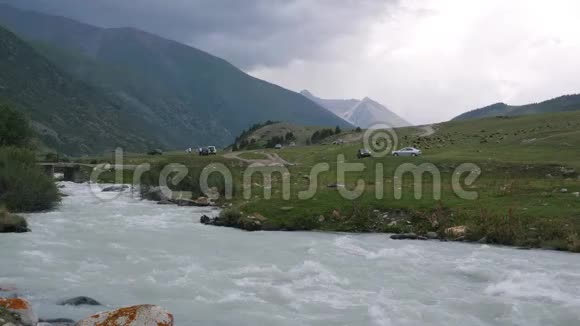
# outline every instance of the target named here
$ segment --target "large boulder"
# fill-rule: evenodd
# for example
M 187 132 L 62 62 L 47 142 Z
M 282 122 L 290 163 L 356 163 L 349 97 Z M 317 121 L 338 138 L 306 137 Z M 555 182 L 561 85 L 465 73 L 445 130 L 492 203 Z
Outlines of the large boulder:
M 208 206 L 212 205 L 212 204 L 211 200 L 207 197 L 200 197 L 194 201 L 197 207 L 198 206 L 202 206 L 200 207 Z
M 110 311 L 98 313 L 78 322 L 75 326 L 172 326 L 174 322 L 173 315 L 163 308 L 155 305 L 138 305 L 136 306 L 126 307 Z
M 78 296 L 80 297 L 76 297 L 61 301 L 58 305 L 78 306 L 83 305 L 89 305 L 98 306 L 102 304 L 91 298 L 84 296 Z
M 27 300 L 20 298 L 0 298 L 0 307 L 4 308 L 8 311 L 17 315 L 20 320 L 21 324 L 27 326 L 35 326 L 38 322 L 38 316 L 34 313 L 30 304 Z
M 29 232 L 30 230 L 27 223 L 26 219 L 18 215 L 11 214 L 6 211 L 0 211 L 0 233 L 20 233 Z
M 129 188 L 129 186 L 127 185 L 113 185 L 115 186 L 110 186 L 103 189 L 102 192 L 122 192 Z
M 454 240 L 458 240 L 463 239 L 466 237 L 468 230 L 467 226 L 456 226 L 448 228 L 445 231 L 445 235 L 446 235 L 448 239 Z
M 427 232 L 425 236 L 429 239 L 434 240 L 438 239 L 439 237 L 439 235 L 435 232 Z
M 142 199 L 154 201 L 169 201 L 170 199 L 163 192 L 160 187 L 142 187 L 141 190 L 141 195 Z
M 404 233 L 400 234 L 395 234 L 390 236 L 391 239 L 396 240 L 415 240 L 419 239 L 419 236 L 417 234 L 413 233 Z

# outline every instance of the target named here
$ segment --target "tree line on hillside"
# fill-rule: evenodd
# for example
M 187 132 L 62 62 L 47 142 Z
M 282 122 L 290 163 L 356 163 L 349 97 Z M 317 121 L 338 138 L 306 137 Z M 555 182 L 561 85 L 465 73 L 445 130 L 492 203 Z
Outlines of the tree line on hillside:
M 293 132 L 288 132 L 283 136 L 274 136 L 266 142 L 265 148 L 274 148 L 277 144 L 284 145 L 288 145 L 296 141 L 296 137 L 294 136 Z
M 234 151 L 252 149 L 256 149 L 260 147 L 256 143 L 256 139 L 253 138 L 248 140 L 248 137 L 254 132 L 262 128 L 279 122 L 277 121 L 268 120 L 262 123 L 256 123 L 246 130 L 243 130 L 240 135 L 236 137 L 234 142 L 232 146 L 232 150 Z
M 297 138 L 291 130 L 284 135 L 273 136 L 267 140 L 265 144 L 259 144 L 255 138 L 249 138 L 254 132 L 264 127 L 278 122 L 268 120 L 263 123 L 259 123 L 255 124 L 248 129 L 243 131 L 235 140 L 234 144 L 232 146 L 232 151 L 246 150 L 250 150 L 262 148 L 273 148 L 277 145 L 288 145 L 297 141 Z M 321 142 L 325 139 L 331 136 L 340 134 L 342 131 L 339 125 L 334 128 L 327 128 L 315 131 L 306 141 L 308 145 L 313 144 L 317 144 Z M 357 132 L 362 131 L 358 127 Z
M 45 175 L 37 164 L 34 149 L 34 134 L 25 115 L 5 105 L 0 104 L 0 211 L 7 209 L 14 212 L 27 212 L 47 210 L 53 208 L 60 198 L 56 185 L 50 176 Z
M 342 131 L 338 125 L 334 130 L 330 128 L 328 128 L 320 130 L 314 132 L 310 139 L 310 143 L 313 144 L 317 144 L 321 142 L 323 140 L 331 136 L 340 134 Z

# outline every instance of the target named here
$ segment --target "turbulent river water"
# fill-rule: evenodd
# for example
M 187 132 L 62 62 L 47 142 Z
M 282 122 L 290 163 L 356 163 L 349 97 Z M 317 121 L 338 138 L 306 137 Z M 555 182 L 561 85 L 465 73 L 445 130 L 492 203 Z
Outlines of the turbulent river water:
M 159 304 L 174 313 L 177 325 L 512 325 L 580 325 L 580 255 L 545 251 L 526 251 L 500 247 L 452 243 L 390 240 L 385 234 L 364 235 L 305 232 L 245 232 L 233 229 L 205 226 L 199 223 L 200 214 L 218 214 L 211 210 L 158 205 L 134 199 L 127 193 L 112 201 L 104 201 L 92 195 L 87 185 L 65 184 L 63 191 L 69 194 L 58 209 L 51 212 L 26 215 L 33 232 L 26 234 L 0 234 L 0 285 L 14 286 L 31 301 L 41 318 L 64 317 L 78 319 L 97 311 L 108 310 L 121 306 L 145 303 Z M 106 307 L 63 307 L 56 304 L 59 300 L 81 295 L 89 296 L 102 302 Z

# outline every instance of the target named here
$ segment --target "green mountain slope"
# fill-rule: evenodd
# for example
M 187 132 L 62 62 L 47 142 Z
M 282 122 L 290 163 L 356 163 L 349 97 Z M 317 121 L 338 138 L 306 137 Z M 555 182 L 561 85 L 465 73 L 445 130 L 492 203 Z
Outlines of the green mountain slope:
M 191 47 L 131 28 L 101 29 L 64 18 L 24 11 L 0 5 L 0 23 L 5 25 L 27 40 L 34 43 L 38 51 L 60 67 L 79 79 L 106 90 L 143 119 L 156 127 L 150 132 L 168 148 L 180 148 L 207 144 L 224 145 L 230 143 L 242 130 L 259 121 L 275 120 L 307 125 L 336 126 L 349 127 L 347 123 L 313 102 L 298 94 L 250 76 L 223 60 Z
M 454 118 L 453 120 L 461 120 L 482 118 L 500 116 L 514 116 L 534 114 L 564 112 L 580 110 L 580 94 L 563 96 L 542 102 L 520 106 L 511 106 L 504 103 L 499 103 L 486 107 L 467 112 Z
M 150 139 L 146 131 L 146 124 L 131 112 L 126 110 L 122 104 L 110 98 L 99 90 L 84 83 L 75 80 L 37 53 L 34 49 L 7 30 L 0 27 L 0 101 L 26 113 L 31 118 L 33 126 L 39 133 L 43 142 L 46 146 L 72 154 L 94 153 L 112 149 L 118 146 L 133 150 L 144 150 L 151 146 L 156 146 L 157 142 Z

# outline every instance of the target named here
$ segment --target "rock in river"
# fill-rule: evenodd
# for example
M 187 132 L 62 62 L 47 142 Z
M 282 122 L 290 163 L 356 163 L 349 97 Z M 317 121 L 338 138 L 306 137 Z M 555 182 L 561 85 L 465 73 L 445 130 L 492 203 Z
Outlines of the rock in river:
M 397 234 L 391 235 L 391 237 L 389 238 L 396 240 L 417 240 L 418 238 L 417 234 L 413 233 L 405 233 L 401 234 Z
M 427 231 L 426 236 L 428 239 L 435 240 L 439 238 L 439 235 L 435 232 L 428 232 Z
M 47 325 L 54 326 L 75 326 L 76 322 L 74 320 L 66 318 L 58 318 L 56 319 L 51 319 L 43 320 L 41 319 L 39 324 L 36 325 L 39 326 L 41 325 L 41 323 L 44 323 Z
M 107 187 L 102 190 L 102 192 L 122 192 L 129 188 L 129 186 L 127 185 L 117 185 L 113 186 Z
M 59 305 L 77 306 L 84 305 L 89 305 L 98 306 L 102 304 L 91 298 L 84 296 L 78 296 L 80 297 L 76 297 L 65 300 L 60 302 Z
M 127 326 L 172 326 L 174 322 L 173 315 L 163 308 L 155 305 L 137 305 L 139 306 L 126 307 L 111 311 L 98 313 L 78 322 L 75 326 L 99 326 L 104 325 Z

